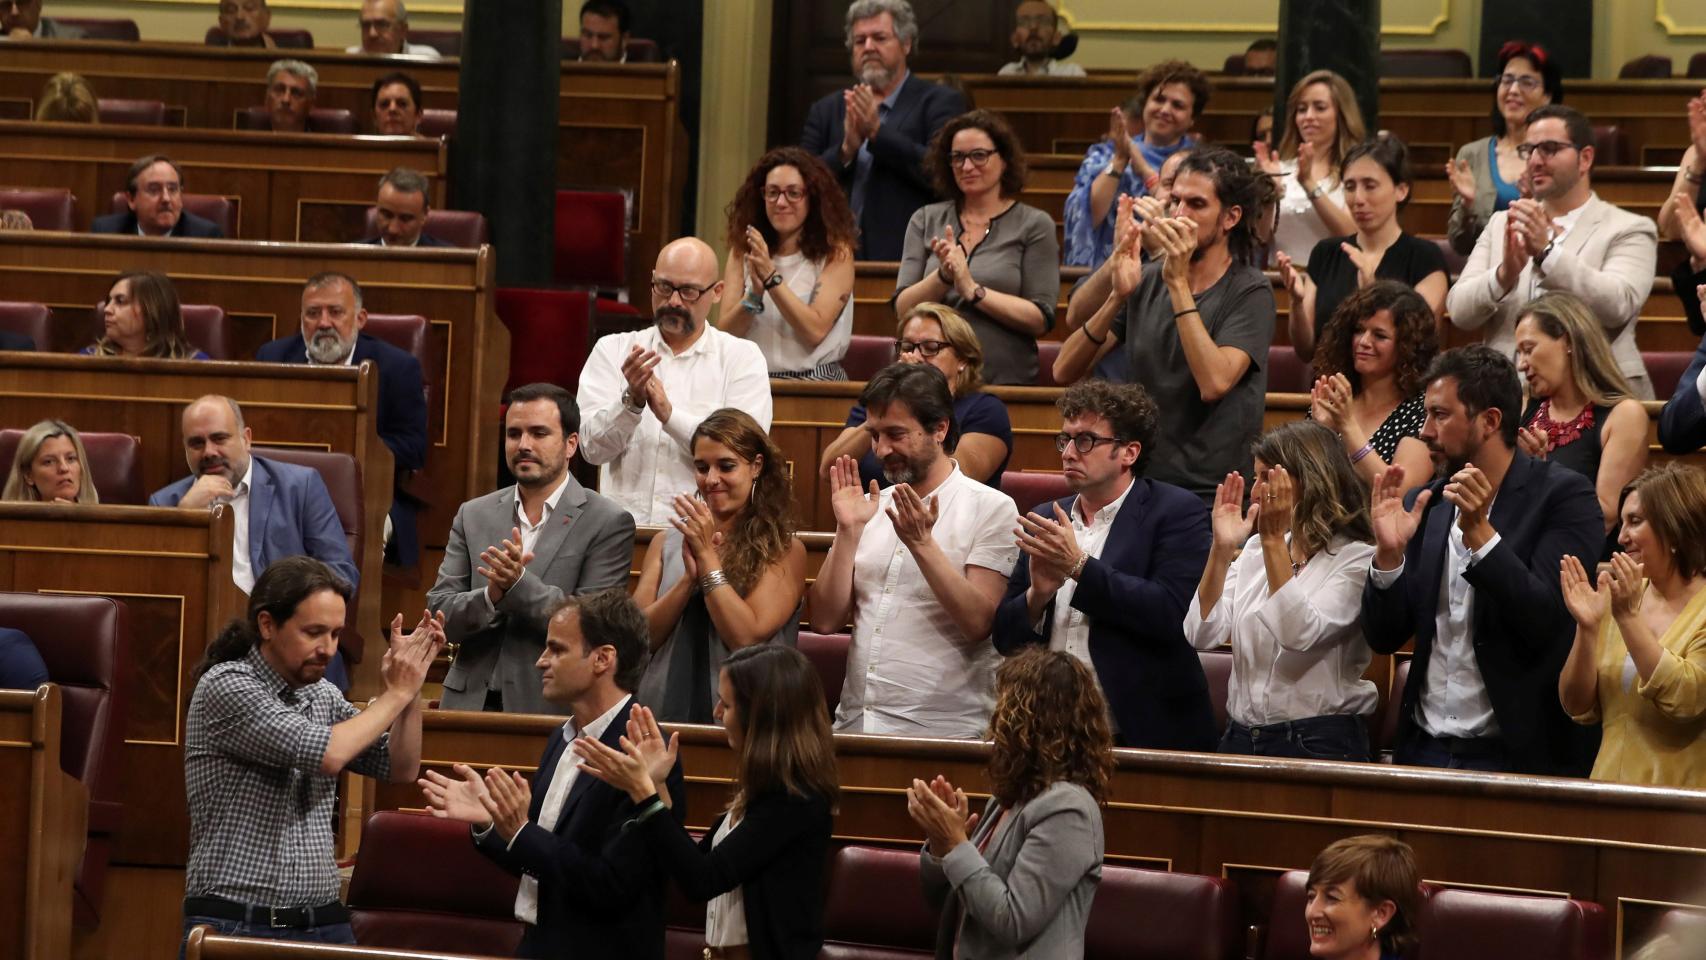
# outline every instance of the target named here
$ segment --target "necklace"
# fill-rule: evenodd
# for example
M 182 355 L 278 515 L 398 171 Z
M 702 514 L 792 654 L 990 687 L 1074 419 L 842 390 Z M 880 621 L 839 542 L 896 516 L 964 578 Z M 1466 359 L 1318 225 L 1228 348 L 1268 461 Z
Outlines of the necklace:
M 1574 418 L 1566 422 L 1560 423 L 1551 418 L 1550 398 L 1546 398 L 1541 404 L 1530 424 L 1542 428 L 1548 436 L 1547 450 L 1551 451 L 1574 442 L 1582 436 L 1583 432 L 1592 429 L 1594 422 L 1594 409 L 1591 403 L 1584 404 L 1582 411 Z

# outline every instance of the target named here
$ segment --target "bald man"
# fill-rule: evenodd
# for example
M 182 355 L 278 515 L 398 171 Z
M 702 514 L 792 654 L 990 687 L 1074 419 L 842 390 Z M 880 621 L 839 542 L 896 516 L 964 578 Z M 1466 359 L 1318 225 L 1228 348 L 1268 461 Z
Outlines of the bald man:
M 694 492 L 694 475 L 689 441 L 695 428 L 710 412 L 729 406 L 750 414 L 768 432 L 773 412 L 766 361 L 756 345 L 707 325 L 708 314 L 725 293 L 715 252 L 697 238 L 682 238 L 667 245 L 659 254 L 652 276 L 653 326 L 642 331 L 608 335 L 597 341 L 581 375 L 577 400 L 583 415 L 580 450 L 587 461 L 601 466 L 599 491 L 628 510 L 639 524 L 666 524 L 676 514 L 670 502 L 677 494 Z

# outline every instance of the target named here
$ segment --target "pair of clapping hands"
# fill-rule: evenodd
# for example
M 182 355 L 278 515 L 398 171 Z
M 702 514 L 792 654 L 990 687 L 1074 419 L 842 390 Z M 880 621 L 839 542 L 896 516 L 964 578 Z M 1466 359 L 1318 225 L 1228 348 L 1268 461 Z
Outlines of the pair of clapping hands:
M 876 480 L 871 480 L 868 491 L 861 489 L 858 463 L 850 456 L 842 456 L 832 463 L 830 469 L 831 507 L 838 529 L 860 529 L 874 518 L 880 505 L 880 491 Z M 895 485 L 890 507 L 884 508 L 902 542 L 910 547 L 915 547 L 930 539 L 934 524 L 939 515 L 939 503 L 937 497 L 921 498 L 909 484 L 903 483 Z
M 1163 276 L 1169 280 L 1187 279 L 1192 256 L 1198 245 L 1197 223 L 1188 217 L 1167 215 L 1165 206 L 1152 196 L 1135 197 L 1122 194 L 1118 200 L 1113 249 L 1109 257 L 1114 293 L 1121 298 L 1128 297 L 1136 288 L 1141 278 L 1141 249 L 1163 257 Z
M 939 775 L 929 782 L 915 778 L 907 792 L 907 807 L 909 816 L 925 833 L 931 852 L 938 857 L 943 856 L 960 844 L 966 842 L 979 820 L 979 814 L 970 813 L 966 794 Z

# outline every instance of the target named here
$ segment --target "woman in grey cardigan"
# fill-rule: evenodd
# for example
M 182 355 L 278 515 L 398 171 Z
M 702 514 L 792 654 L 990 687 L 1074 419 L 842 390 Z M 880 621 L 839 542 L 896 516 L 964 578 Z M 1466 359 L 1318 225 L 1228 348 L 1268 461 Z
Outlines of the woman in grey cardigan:
M 1067 652 L 1031 647 L 1004 662 L 997 672 L 995 709 L 989 729 L 993 748 L 988 771 L 994 794 L 981 816 L 970 814 L 966 795 L 938 775 L 933 781 L 914 780 L 908 795 L 908 812 L 928 837 L 920 859 L 925 897 L 942 908 L 935 947 L 938 960 L 1083 957 L 1086 923 L 1101 875 L 1104 840 L 1101 810 L 1114 765 L 1107 706 L 1087 664 Z
M 1513 40 L 1500 47 L 1494 88 L 1493 137 L 1464 144 L 1447 170 L 1454 192 L 1448 225 L 1448 237 L 1453 250 L 1465 257 L 1472 253 L 1478 237 L 1495 212 L 1504 209 L 1521 194 L 1519 182 L 1527 163 L 1517 156 L 1516 147 L 1524 142 L 1528 114 L 1539 107 L 1564 100 L 1560 69 L 1542 47 Z
M 1027 176 L 1023 148 L 1005 119 L 991 111 L 975 110 L 949 121 L 930 143 L 924 162 L 939 194 L 951 199 L 925 206 L 914 212 L 907 229 L 894 304 L 899 317 L 925 301 L 948 304 L 968 320 L 984 349 L 983 380 L 994 385 L 1036 385 L 1038 370 L 1037 339 L 1051 327 L 1060 294 L 1060 248 L 1052 215 L 1017 201 Z

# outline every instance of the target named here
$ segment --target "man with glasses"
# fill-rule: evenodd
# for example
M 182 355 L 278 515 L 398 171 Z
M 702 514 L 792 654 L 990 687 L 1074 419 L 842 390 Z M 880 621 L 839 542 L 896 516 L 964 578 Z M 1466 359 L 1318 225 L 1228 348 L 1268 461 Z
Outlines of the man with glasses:
M 363 0 L 359 17 L 361 43 L 346 48 L 347 53 L 364 53 L 372 55 L 394 55 L 400 53 L 438 58 L 440 52 L 428 45 L 408 42 L 408 16 L 402 0 Z
M 62 24 L 42 16 L 43 0 L 0 0 L 0 38 L 21 39 L 50 39 L 73 40 L 86 39 L 83 28 Z
M 917 20 L 907 0 L 855 0 L 846 13 L 846 38 L 857 83 L 845 90 L 830 94 L 811 105 L 800 145 L 824 161 L 846 189 L 861 229 L 857 260 L 899 261 L 902 257 L 906 229 L 913 212 L 935 198 L 924 164 L 928 142 L 949 119 L 966 111 L 965 100 L 958 91 L 911 76 L 906 63 L 917 37 Z
M 1181 628 L 1212 542 L 1209 512 L 1201 500 L 1184 489 L 1140 476 L 1159 419 L 1156 407 L 1141 386 L 1095 379 L 1071 386 L 1056 403 L 1064 422 L 1056 440 L 1065 479 L 1075 493 L 1020 517 L 1015 533 L 1021 553 L 996 616 L 993 643 L 1005 655 L 1035 644 L 1071 653 L 1091 667 L 1108 699 L 1119 746 L 1212 752 L 1216 739 L 1212 709 L 1201 664 Z
M 709 413 L 728 406 L 747 412 L 768 432 L 773 414 L 766 360 L 756 344 L 709 326 L 706 318 L 724 293 L 716 253 L 698 238 L 681 238 L 665 246 L 656 260 L 651 287 L 654 325 L 641 331 L 607 335 L 596 342 L 581 375 L 576 401 L 585 417 L 580 440 L 584 460 L 600 467 L 599 491 L 629 511 L 641 524 L 666 524 L 676 516 L 672 498 L 695 490 L 690 441 L 694 430 Z
M 184 209 L 181 171 L 168 156 L 151 155 L 137 159 L 129 169 L 126 185 L 127 212 L 95 217 L 91 229 L 93 233 L 149 236 L 153 237 L 224 238 L 221 228 L 213 222 L 190 213 Z
M 1598 198 L 1591 186 L 1591 170 L 1596 156 L 1591 121 L 1571 108 L 1551 103 L 1529 113 L 1524 142 L 1516 148 L 1525 161 L 1533 195 L 1492 216 L 1458 280 L 1446 296 L 1451 322 L 1463 330 L 1485 330 L 1484 342 L 1510 357 L 1515 355 L 1515 329 L 1524 305 L 1541 294 L 1565 290 L 1585 300 L 1606 331 L 1616 363 L 1640 399 L 1655 398 L 1636 340 L 1637 320 L 1653 283 L 1657 252 L 1656 226 L 1652 220 L 1621 209 Z
M 1058 61 L 1052 56 L 1059 42 L 1058 14 L 1052 6 L 1044 0 L 1026 0 L 1018 5 L 1015 16 L 1016 26 L 1010 42 L 1022 59 L 1004 65 L 999 71 L 999 75 L 1032 75 L 1081 78 L 1087 76 L 1084 68 L 1076 64 Z

